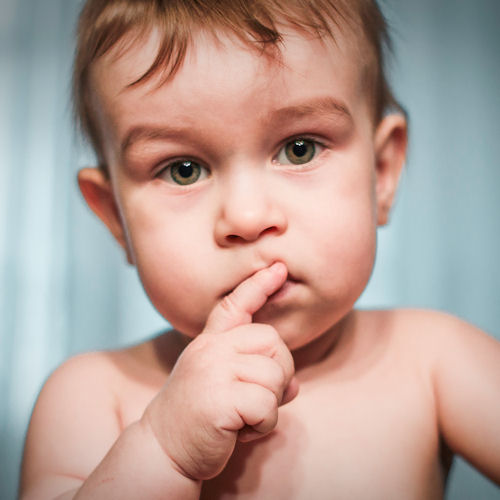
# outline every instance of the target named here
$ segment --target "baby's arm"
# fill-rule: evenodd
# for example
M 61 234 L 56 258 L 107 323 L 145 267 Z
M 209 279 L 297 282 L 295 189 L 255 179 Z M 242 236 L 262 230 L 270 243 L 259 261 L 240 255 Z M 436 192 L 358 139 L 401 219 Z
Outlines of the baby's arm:
M 222 470 L 233 451 L 236 439 L 249 440 L 263 436 L 274 428 L 277 418 L 277 407 L 293 398 L 298 391 L 293 376 L 293 358 L 276 331 L 267 325 L 251 324 L 251 317 L 280 286 L 286 278 L 286 267 L 279 263 L 255 274 L 243 282 L 213 309 L 203 333 L 190 343 L 178 360 L 164 387 L 148 406 L 141 420 L 121 431 L 113 395 L 104 382 L 106 374 L 97 354 L 91 357 L 96 366 L 89 366 L 88 358 L 77 358 L 66 364 L 51 377 L 42 391 L 34 411 L 26 443 L 21 489 L 22 499 L 77 498 L 105 499 L 150 498 L 198 498 L 202 480 L 215 476 Z
M 435 392 L 440 430 L 448 446 L 456 453 L 461 455 L 479 470 L 500 485 L 500 343 L 477 329 L 455 318 L 439 315 L 436 319 L 439 333 L 436 338 L 439 355 L 435 358 L 434 368 Z

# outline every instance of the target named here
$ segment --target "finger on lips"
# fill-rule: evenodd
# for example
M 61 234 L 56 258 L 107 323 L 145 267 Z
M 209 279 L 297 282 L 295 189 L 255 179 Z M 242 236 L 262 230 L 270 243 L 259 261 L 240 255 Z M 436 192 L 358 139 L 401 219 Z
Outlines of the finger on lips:
M 285 282 L 287 275 L 287 270 L 286 265 L 280 262 L 276 262 L 270 266 L 258 271 L 248 278 L 243 281 L 231 292 L 227 295 L 214 307 L 207 320 L 204 332 L 216 333 L 229 330 L 241 325 L 251 323 L 253 314 L 259 310 L 265 303 L 270 295 L 277 291 Z

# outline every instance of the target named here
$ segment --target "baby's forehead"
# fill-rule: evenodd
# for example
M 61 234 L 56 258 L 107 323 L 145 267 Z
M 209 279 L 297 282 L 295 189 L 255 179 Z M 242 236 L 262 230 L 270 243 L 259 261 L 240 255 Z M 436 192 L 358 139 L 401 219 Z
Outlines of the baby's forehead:
M 110 69 L 114 69 L 114 82 L 117 93 L 138 86 L 153 90 L 165 83 L 175 83 L 179 72 L 183 73 L 187 68 L 196 68 L 199 73 L 209 75 L 223 58 L 231 65 L 231 59 L 239 64 L 243 78 L 246 68 L 251 69 L 258 65 L 258 70 L 253 73 L 254 85 L 260 77 L 265 88 L 266 81 L 271 77 L 283 79 L 285 84 L 291 73 L 284 70 L 294 66 L 294 71 L 307 75 L 312 59 L 323 58 L 325 64 L 330 64 L 335 72 L 349 71 L 356 74 L 356 81 L 365 82 L 364 74 L 369 63 L 352 31 L 338 32 L 335 37 L 326 36 L 319 37 L 301 29 L 286 26 L 282 28 L 281 43 L 262 49 L 227 30 L 218 32 L 214 32 L 201 29 L 193 33 L 183 54 L 182 60 L 162 59 L 163 42 L 161 33 L 156 26 L 148 32 L 130 33 L 98 61 L 94 65 L 92 73 L 94 78 L 104 81 L 109 80 L 108 76 Z M 116 69 L 120 75 L 118 79 Z
M 110 54 L 98 64 L 96 72 L 101 114 L 101 131 L 110 138 L 108 145 L 119 156 L 131 151 L 130 144 L 152 144 L 164 137 L 182 137 L 186 142 L 205 141 L 212 144 L 220 143 L 220 133 L 241 144 L 244 140 L 248 147 L 266 140 L 265 136 L 278 129 L 289 135 L 299 132 L 292 127 L 303 129 L 319 129 L 324 124 L 343 132 L 355 121 L 363 120 L 370 115 L 366 99 L 362 98 L 358 67 L 349 51 L 332 40 L 328 42 L 299 33 L 290 33 L 284 37 L 280 55 L 263 54 L 251 49 L 232 37 L 213 39 L 202 37 L 194 40 L 181 67 L 168 81 L 162 82 L 161 71 L 134 85 L 130 86 L 149 66 L 156 56 L 158 41 L 156 36 L 128 46 L 119 56 Z

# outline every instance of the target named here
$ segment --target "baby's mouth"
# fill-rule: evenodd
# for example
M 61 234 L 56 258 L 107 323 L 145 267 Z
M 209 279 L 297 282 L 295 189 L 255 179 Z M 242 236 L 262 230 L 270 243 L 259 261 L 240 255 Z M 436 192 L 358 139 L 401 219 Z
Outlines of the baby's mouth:
M 290 285 L 301 283 L 302 282 L 291 274 L 289 272 L 285 281 L 281 287 L 275 292 L 269 296 L 268 301 L 275 296 L 283 290 Z M 241 283 L 250 277 L 251 275 L 242 280 L 236 285 L 232 289 L 228 289 L 219 296 L 219 300 L 232 293 L 239 285 Z
M 288 273 L 287 278 L 281 287 L 275 292 L 268 297 L 267 302 L 273 301 L 275 299 L 283 295 L 293 286 L 301 283 L 301 281 L 297 279 L 293 276 L 289 274 Z
M 300 283 L 301 281 L 289 273 L 288 272 L 287 277 L 284 283 L 276 293 L 280 291 L 279 290 L 288 283 L 295 284 Z

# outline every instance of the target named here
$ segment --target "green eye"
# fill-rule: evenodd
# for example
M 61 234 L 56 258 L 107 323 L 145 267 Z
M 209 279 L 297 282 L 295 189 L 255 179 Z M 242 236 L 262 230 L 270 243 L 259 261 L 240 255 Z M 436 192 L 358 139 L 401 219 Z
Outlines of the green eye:
M 316 146 L 314 141 L 305 139 L 298 138 L 288 142 L 278 155 L 278 161 L 282 164 L 286 164 L 301 165 L 309 162 L 316 156 Z
M 181 160 L 173 163 L 166 168 L 164 178 L 169 182 L 184 186 L 187 185 L 193 184 L 199 180 L 207 176 L 206 168 L 191 160 Z

